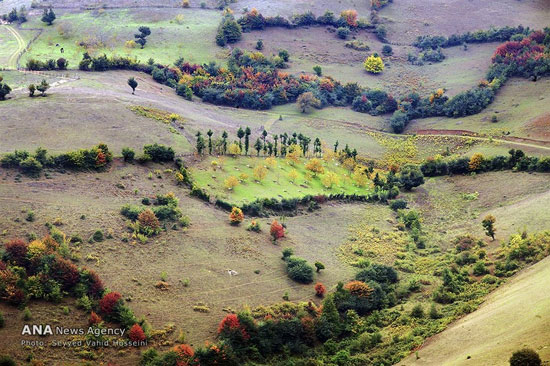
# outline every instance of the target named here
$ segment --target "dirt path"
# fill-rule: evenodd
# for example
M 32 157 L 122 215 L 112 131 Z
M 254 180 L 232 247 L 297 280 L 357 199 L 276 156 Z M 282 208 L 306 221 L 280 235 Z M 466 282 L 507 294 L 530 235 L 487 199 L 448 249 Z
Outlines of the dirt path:
M 11 55 L 8 61 L 7 68 L 16 70 L 18 66 L 17 65 L 17 61 L 19 57 L 19 56 L 25 49 L 26 45 L 24 40 L 17 30 L 12 27 L 8 25 L 4 25 L 5 28 L 14 36 L 17 41 L 18 45 L 18 49 Z

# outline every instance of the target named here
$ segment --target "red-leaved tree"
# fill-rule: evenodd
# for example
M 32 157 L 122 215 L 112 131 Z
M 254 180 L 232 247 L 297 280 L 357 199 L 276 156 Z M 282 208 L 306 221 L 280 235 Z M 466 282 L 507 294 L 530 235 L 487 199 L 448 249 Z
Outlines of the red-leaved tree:
M 326 287 L 320 282 L 316 284 L 314 288 L 315 288 L 316 296 L 321 297 L 323 297 L 326 292 Z
M 100 300 L 99 304 L 101 312 L 105 314 L 111 314 L 114 310 L 116 306 L 121 299 L 121 294 L 117 292 L 111 292 L 106 294 L 105 294 L 101 300 Z
M 147 338 L 141 326 L 140 325 L 136 323 L 131 328 L 128 335 L 131 341 L 138 342 L 143 341 Z
M 90 326 L 98 324 L 102 322 L 102 318 L 96 313 L 93 310 L 89 316 L 88 323 Z
M 276 220 L 274 220 L 271 225 L 270 232 L 270 233 L 274 240 L 280 239 L 280 238 L 284 237 L 284 227 Z

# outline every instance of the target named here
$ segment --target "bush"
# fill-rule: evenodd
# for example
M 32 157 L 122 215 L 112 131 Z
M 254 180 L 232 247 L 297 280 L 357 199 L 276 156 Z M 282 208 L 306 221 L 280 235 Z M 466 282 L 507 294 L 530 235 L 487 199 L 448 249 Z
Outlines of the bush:
M 284 237 L 284 227 L 276 220 L 274 220 L 271 225 L 270 232 L 271 236 L 272 236 L 274 241 L 275 241 L 283 237 Z
M 233 207 L 229 216 L 230 222 L 233 225 L 239 225 L 244 219 L 244 215 L 241 209 L 237 207 Z
M 104 235 L 102 231 L 101 230 L 97 230 L 93 233 L 92 238 L 93 240 L 97 242 L 102 242 L 104 239 Z
M 382 54 L 386 56 L 392 55 L 393 54 L 393 50 L 391 46 L 389 45 L 384 45 L 382 49 Z
M 525 348 L 524 349 L 514 352 L 510 359 L 510 366 L 541 366 L 542 362 L 538 353 L 531 349 Z
M 339 27 L 337 30 L 337 36 L 341 39 L 346 39 L 348 36 L 350 32 L 349 28 L 345 27 Z
M 140 342 L 146 340 L 146 336 L 142 328 L 139 324 L 134 324 L 130 329 L 128 336 L 130 340 L 136 342 Z
M 102 313 L 109 315 L 113 314 L 114 311 L 118 304 L 121 303 L 122 296 L 117 292 L 110 292 L 106 294 L 105 294 L 99 303 L 99 307 Z
M 402 187 L 406 190 L 410 190 L 413 188 L 424 184 L 424 176 L 422 172 L 418 166 L 412 165 L 406 165 L 401 171 L 399 175 L 399 182 Z
M 287 272 L 290 278 L 298 282 L 303 283 L 310 283 L 313 281 L 314 271 L 312 266 L 307 263 L 307 261 L 301 258 L 291 256 L 286 259 L 287 265 Z
M 409 122 L 409 118 L 407 114 L 399 110 L 395 110 L 390 120 L 390 125 L 392 129 L 395 133 L 401 133 L 405 128 Z
M 406 201 L 402 199 L 395 199 L 397 200 L 392 200 L 390 203 L 390 207 L 393 211 L 397 211 L 401 209 L 406 209 L 407 207 L 407 201 Z
M 122 155 L 125 162 L 131 162 L 133 161 L 135 156 L 135 153 L 131 148 L 125 147 L 122 150 Z
M 315 286 L 315 288 L 316 296 L 321 297 L 322 297 L 325 295 L 326 291 L 326 287 L 321 283 L 317 283 Z
M 424 311 L 421 305 L 420 304 L 416 304 L 411 311 L 411 317 L 416 318 L 423 318 L 424 316 Z
M 174 150 L 170 147 L 169 147 L 155 143 L 156 144 L 150 145 L 145 145 L 143 149 L 144 155 L 148 155 L 152 161 L 157 162 L 169 162 L 174 160 L 175 154 Z
M 0 355 L 0 366 L 17 366 L 16 362 L 9 356 L 7 355 Z
M 384 69 L 384 64 L 381 58 L 378 54 L 375 53 L 374 55 L 368 56 L 365 60 L 363 65 L 366 71 L 370 73 L 376 74 L 381 73 Z
M 282 251 L 282 259 L 285 260 L 289 257 L 293 255 L 294 252 L 292 248 L 284 248 Z

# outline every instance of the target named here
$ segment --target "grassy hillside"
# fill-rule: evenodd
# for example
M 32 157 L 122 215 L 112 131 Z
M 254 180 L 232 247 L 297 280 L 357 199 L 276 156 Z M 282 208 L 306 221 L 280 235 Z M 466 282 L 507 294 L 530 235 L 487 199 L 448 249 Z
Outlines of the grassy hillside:
M 523 271 L 493 293 L 488 296 L 484 304 L 475 312 L 466 316 L 455 323 L 442 333 L 428 340 L 425 345 L 418 350 L 419 359 L 413 354 L 398 364 L 402 366 L 425 365 L 442 366 L 453 365 L 486 365 L 503 366 L 508 365 L 508 360 L 513 352 L 526 346 L 535 349 L 544 361 L 550 358 L 549 330 L 550 316 L 547 310 L 550 305 L 550 299 L 547 295 L 548 279 L 550 275 L 550 257 Z

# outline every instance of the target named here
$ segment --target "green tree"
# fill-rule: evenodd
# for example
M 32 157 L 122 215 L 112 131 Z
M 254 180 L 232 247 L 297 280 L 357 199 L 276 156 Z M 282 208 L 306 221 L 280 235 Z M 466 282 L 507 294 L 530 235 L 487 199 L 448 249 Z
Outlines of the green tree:
M 36 87 L 37 90 L 41 92 L 41 96 L 46 96 L 46 92 L 49 88 L 50 86 L 45 79 L 43 79 L 40 84 Z
M 134 77 L 130 77 L 127 82 L 128 84 L 132 89 L 133 90 L 132 93 L 133 95 L 135 92 L 136 87 L 137 89 L 138 83 Z
M 42 18 L 41 17 L 42 22 L 47 23 L 47 25 L 52 25 L 56 17 L 55 13 L 54 13 L 52 8 L 50 6 L 49 10 L 45 9 L 44 9 L 43 13 Z
M 260 152 L 262 149 L 262 143 L 260 139 L 261 138 L 257 138 L 256 143 L 255 141 L 254 148 L 255 148 L 257 152 L 257 156 L 259 157 Z
M 251 131 L 249 127 L 247 126 L 244 132 L 245 134 L 245 155 L 248 155 L 249 147 L 249 138 L 251 134 Z
M 5 100 L 5 96 L 9 94 L 10 93 L 12 89 L 5 83 L 3 83 L 3 78 L 4 77 L 0 76 L 0 100 Z
M 511 366 L 541 366 L 542 362 L 537 352 L 531 349 L 525 348 L 524 349 L 514 352 L 509 361 Z
M 212 138 L 213 132 L 210 128 L 207 132 L 208 140 L 208 145 L 209 153 L 211 156 L 212 152 Z
M 482 224 L 482 225 L 485 230 L 486 235 L 489 236 L 494 240 L 496 231 L 495 225 L 496 219 L 494 216 L 489 214 L 483 219 Z
M 36 86 L 34 84 L 30 84 L 28 87 L 29 93 L 29 97 L 33 97 L 36 90 Z
M 242 139 L 245 135 L 245 133 L 241 126 L 240 126 L 237 132 L 237 136 L 239 139 L 239 146 L 242 151 Z
M 228 133 L 224 130 L 222 134 L 222 138 L 223 154 L 226 154 L 227 150 L 227 141 Z
M 410 190 L 415 187 L 419 186 L 424 183 L 424 176 L 422 172 L 418 166 L 412 165 L 406 165 L 401 171 L 399 177 L 399 182 L 402 187 L 406 190 Z
M 202 136 L 201 132 L 200 131 L 196 133 L 197 140 L 196 143 L 196 148 L 199 155 L 202 155 L 205 145 L 204 139 Z
M 321 270 L 325 269 L 325 265 L 322 263 L 318 261 L 314 263 L 314 264 L 316 268 L 316 272 L 318 272 L 318 274 Z
M 321 76 L 322 74 L 322 70 L 321 66 L 317 65 L 316 64 L 313 68 L 313 70 L 317 76 Z

